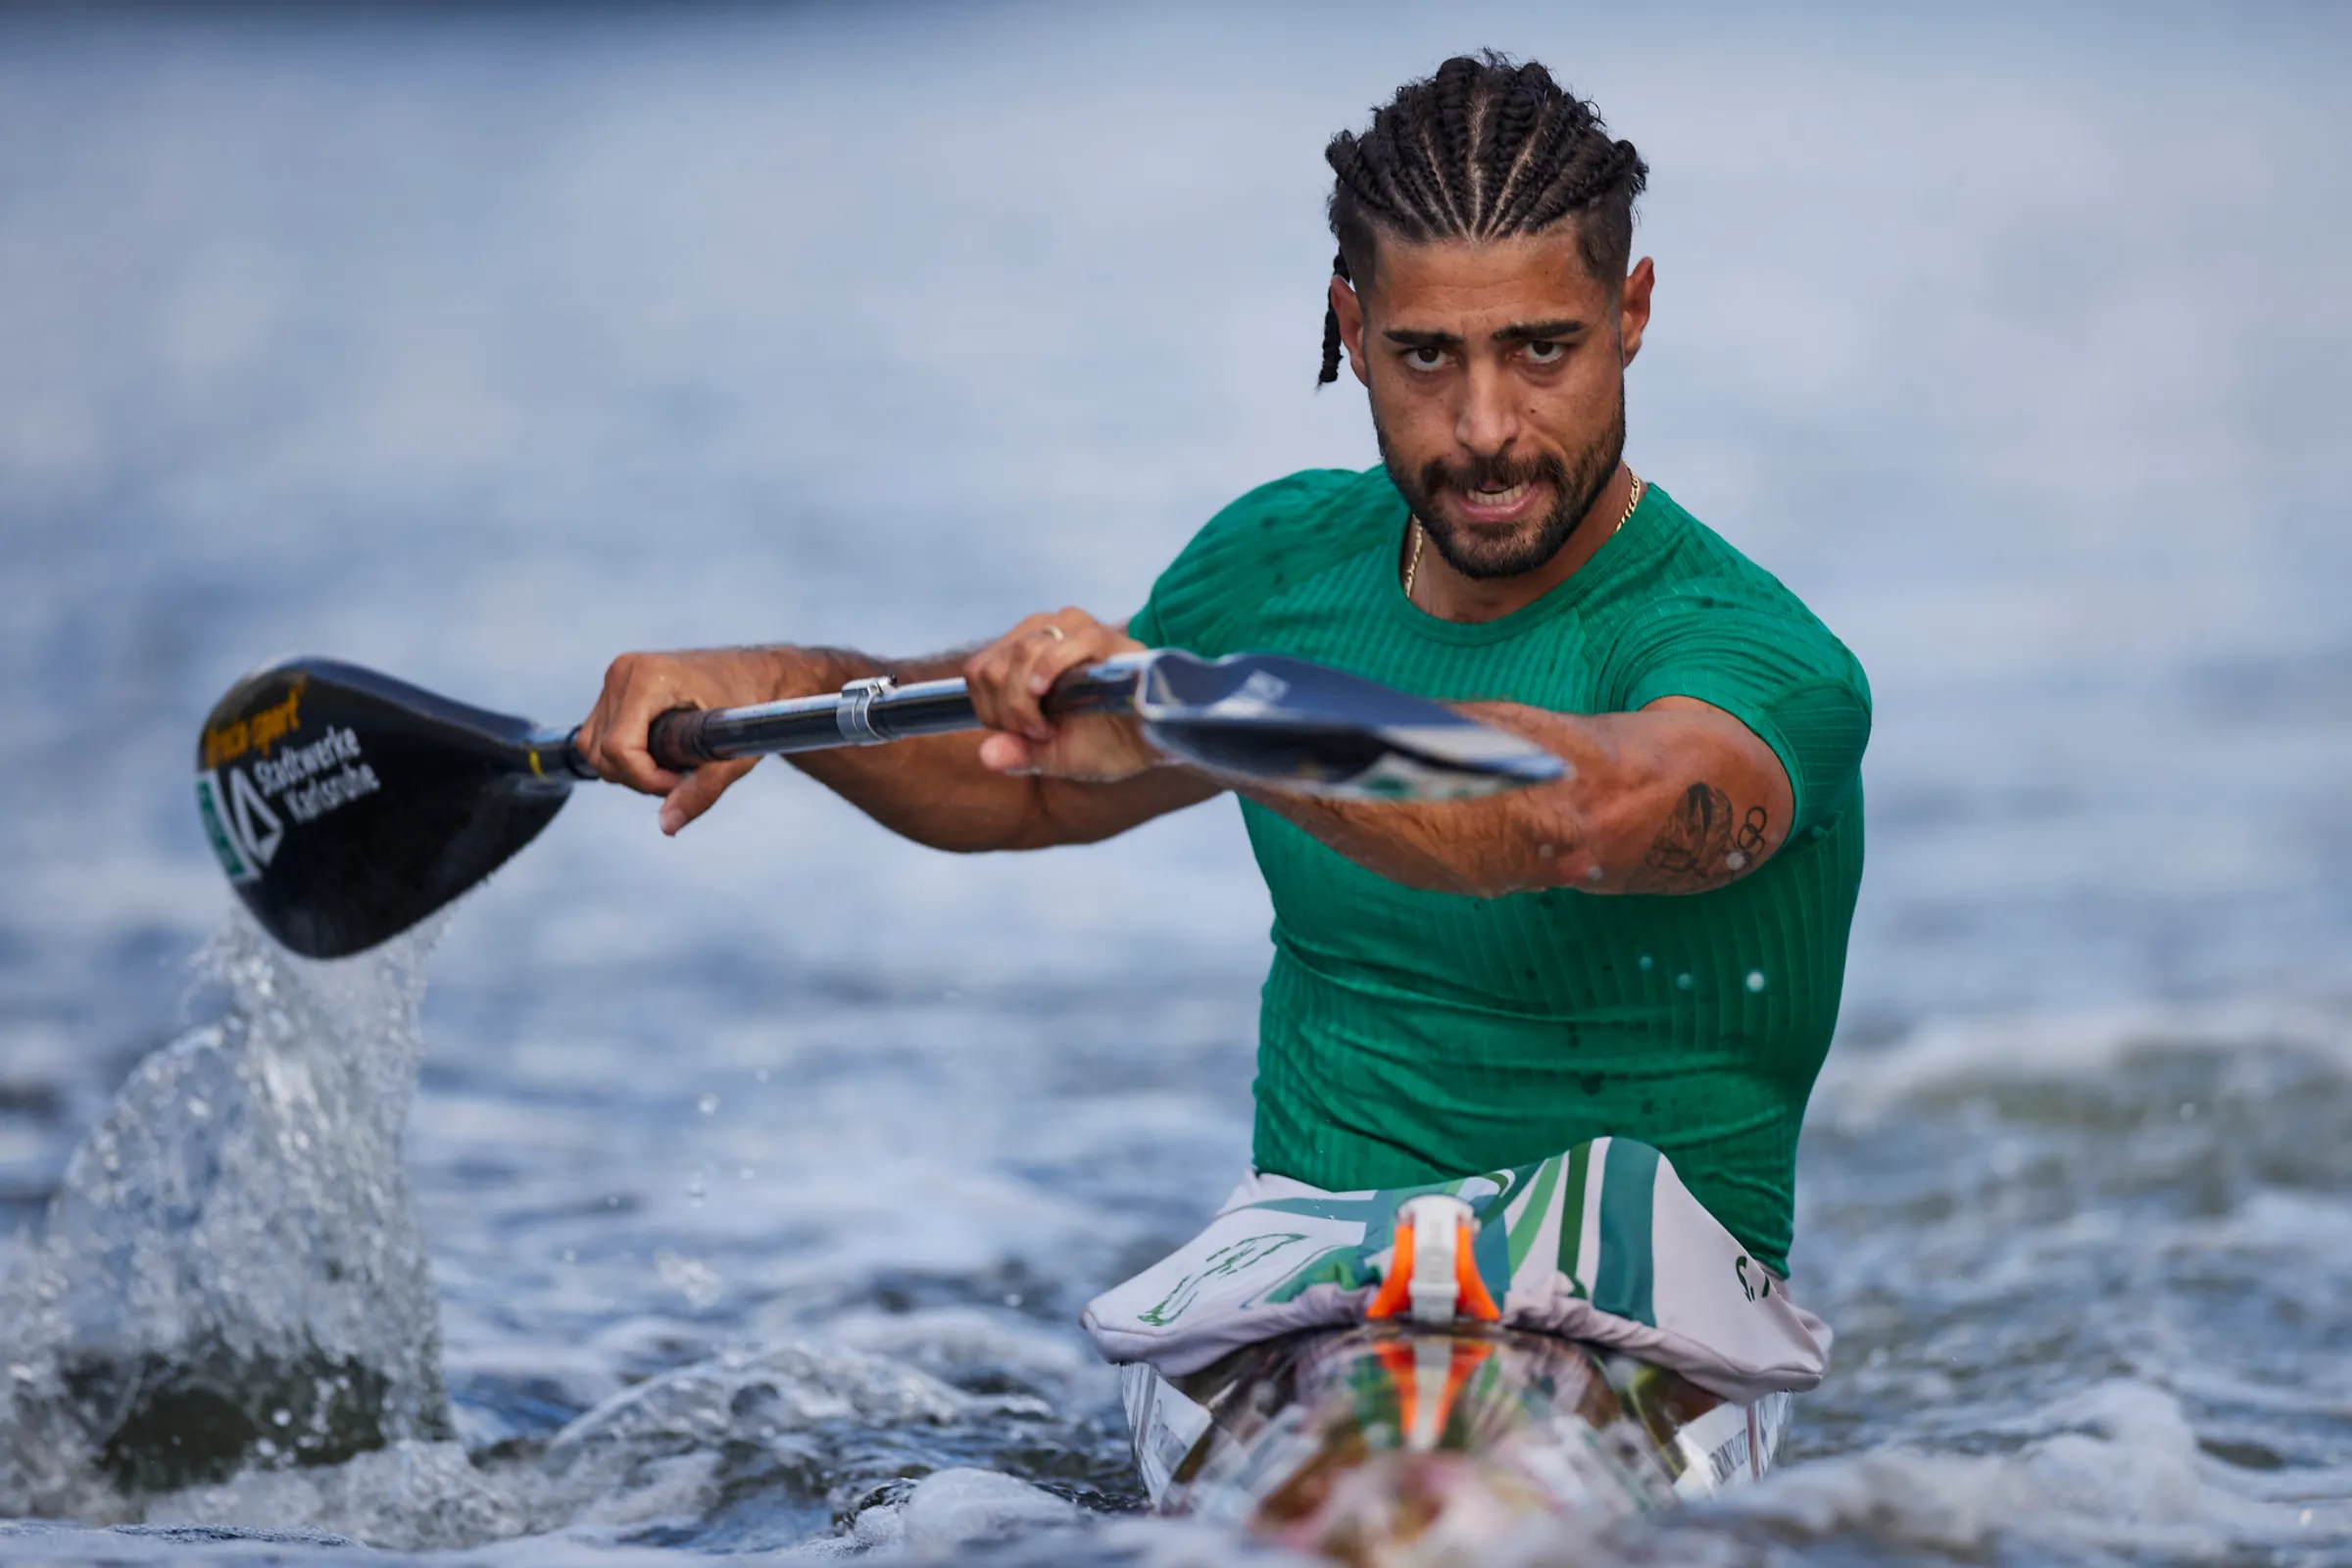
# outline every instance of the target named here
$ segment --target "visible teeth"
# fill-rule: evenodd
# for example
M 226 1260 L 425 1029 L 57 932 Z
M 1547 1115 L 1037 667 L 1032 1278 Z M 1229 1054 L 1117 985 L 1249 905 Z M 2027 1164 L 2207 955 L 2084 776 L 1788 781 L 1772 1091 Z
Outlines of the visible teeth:
M 1530 487 L 1530 483 L 1524 481 L 1503 489 L 1479 488 L 1470 492 L 1471 497 L 1480 504 L 1492 506 L 1504 506 L 1513 503 L 1525 494 Z

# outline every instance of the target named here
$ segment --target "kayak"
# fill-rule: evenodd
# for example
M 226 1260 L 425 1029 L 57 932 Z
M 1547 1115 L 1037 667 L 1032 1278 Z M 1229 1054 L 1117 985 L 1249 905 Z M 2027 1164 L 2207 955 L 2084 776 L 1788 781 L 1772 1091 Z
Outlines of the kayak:
M 1243 1348 L 1203 1370 L 1170 1381 L 1140 1365 L 1127 1367 L 1123 1387 L 1139 1469 L 1157 1511 L 1235 1526 L 1291 1549 L 1381 1567 L 1477 1561 L 1483 1551 L 1561 1519 L 1589 1528 L 1662 1509 L 1762 1478 L 1771 1464 L 1789 1415 L 1789 1395 L 1773 1393 L 1744 1405 L 1725 1399 L 1665 1369 L 1565 1339 L 1464 1320 L 1438 1326 L 1393 1319 L 1342 1329 L 1307 1331 Z

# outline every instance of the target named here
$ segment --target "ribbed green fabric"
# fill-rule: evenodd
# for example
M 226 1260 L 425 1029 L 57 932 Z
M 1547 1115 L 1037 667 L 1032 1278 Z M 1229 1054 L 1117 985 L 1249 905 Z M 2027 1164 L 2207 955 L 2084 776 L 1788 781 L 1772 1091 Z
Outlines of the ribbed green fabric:
M 1252 492 L 1214 517 L 1160 579 L 1129 629 L 1140 641 L 1216 656 L 1249 649 L 1315 659 L 1440 700 L 1505 699 L 1569 713 L 1631 711 L 1666 694 L 1694 696 L 1738 715 L 1781 756 L 1798 800 L 1792 837 L 1760 870 L 1726 888 L 1693 897 L 1605 897 L 1559 890 L 1489 900 L 1410 890 L 1352 863 L 1265 808 L 1244 802 L 1248 832 L 1273 898 L 1275 958 L 1262 995 L 1254 1160 L 1260 1169 L 1336 1190 L 1393 1187 L 1521 1165 L 1600 1135 L 1627 1135 L 1664 1151 L 1691 1193 L 1768 1266 L 1787 1271 L 1794 1155 L 1804 1105 L 1834 1030 L 1864 848 L 1858 766 L 1870 728 L 1869 691 L 1860 665 L 1794 596 L 1651 485 L 1627 524 L 1569 582 L 1501 620 L 1468 625 L 1431 617 L 1405 600 L 1397 576 L 1408 508 L 1381 469 L 1302 472 Z

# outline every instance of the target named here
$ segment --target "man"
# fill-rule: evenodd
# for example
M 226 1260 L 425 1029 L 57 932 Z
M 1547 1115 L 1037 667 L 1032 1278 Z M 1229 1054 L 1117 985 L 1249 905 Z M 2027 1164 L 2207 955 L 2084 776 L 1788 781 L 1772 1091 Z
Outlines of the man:
M 1534 739 L 1572 764 L 1561 782 L 1475 801 L 1417 805 L 1335 803 L 1242 788 L 1242 812 L 1275 906 L 1274 961 L 1263 992 L 1254 1164 L 1322 1189 L 1390 1188 L 1519 1165 L 1606 1133 L 1667 1152 L 1689 1189 L 1756 1259 L 1785 1275 L 1797 1130 L 1835 1021 L 1862 857 L 1861 759 L 1871 714 L 1861 667 L 1795 597 L 1624 465 L 1625 378 L 1651 314 L 1653 264 L 1627 265 L 1644 164 L 1544 69 L 1458 57 L 1330 144 L 1335 261 L 1322 380 L 1335 380 L 1341 353 L 1368 393 L 1383 467 L 1295 474 L 1245 496 L 1208 522 L 1123 627 L 1073 609 L 1033 615 L 978 653 L 908 662 L 800 646 L 623 657 L 614 662 L 579 745 L 603 775 L 664 798 L 661 825 L 673 833 L 710 807 L 751 761 L 667 773 L 647 755 L 648 724 L 659 712 L 833 691 L 854 678 L 965 676 L 990 732 L 795 757 L 793 763 L 904 836 L 961 853 L 1096 841 L 1218 795 L 1227 783 L 1159 759 L 1125 717 L 1045 718 L 1040 701 L 1067 671 L 1138 646 L 1296 654 L 1439 699 Z

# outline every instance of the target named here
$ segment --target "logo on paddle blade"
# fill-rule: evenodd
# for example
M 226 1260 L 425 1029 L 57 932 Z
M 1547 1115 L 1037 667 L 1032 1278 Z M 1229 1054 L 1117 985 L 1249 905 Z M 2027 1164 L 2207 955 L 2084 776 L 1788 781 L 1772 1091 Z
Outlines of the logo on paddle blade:
M 228 769 L 230 811 L 241 841 L 252 860 L 260 867 L 267 867 L 284 838 L 283 823 L 255 787 L 244 768 Z
M 288 828 L 284 812 L 303 825 L 383 789 L 382 780 L 364 757 L 359 737 L 348 727 L 332 726 L 315 743 L 198 773 L 196 781 L 198 807 L 208 839 L 232 884 L 244 885 L 259 879 L 282 846 Z M 291 727 L 296 694 L 269 712 L 287 721 L 269 738 L 273 745 Z
M 241 767 L 199 772 L 196 779 L 197 807 L 210 844 L 232 884 L 242 885 L 258 880 L 284 841 L 285 825 Z
M 240 885 L 256 879 L 259 874 L 246 856 L 233 831 L 220 799 L 218 771 L 206 771 L 196 775 L 195 788 L 200 817 L 209 842 L 231 883 Z

